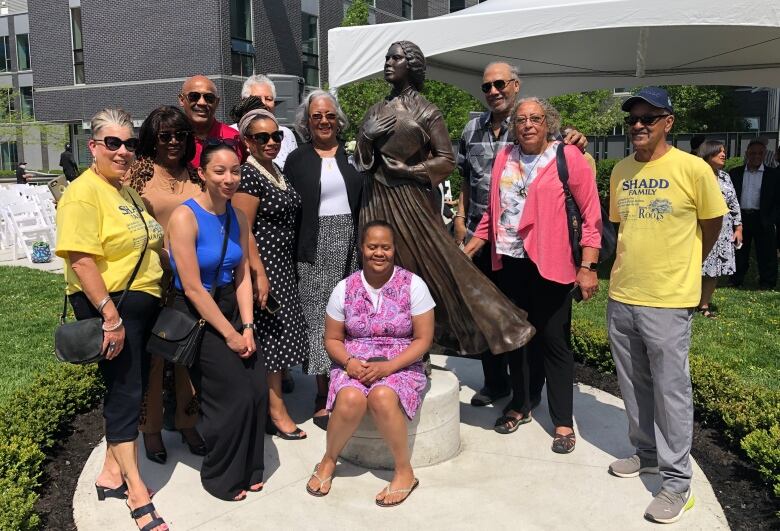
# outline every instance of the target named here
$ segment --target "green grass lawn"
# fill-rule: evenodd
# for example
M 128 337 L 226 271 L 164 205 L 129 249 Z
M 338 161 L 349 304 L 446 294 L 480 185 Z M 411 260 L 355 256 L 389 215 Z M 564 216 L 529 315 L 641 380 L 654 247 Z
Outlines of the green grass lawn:
M 54 274 L 21 267 L 0 267 L 0 342 L 0 402 L 4 401 L 13 391 L 30 383 L 36 375 L 58 362 L 53 355 L 53 333 L 59 319 L 65 285 L 62 274 Z
M 732 369 L 748 383 L 780 391 L 780 291 L 759 291 L 751 289 L 753 282 L 750 278 L 745 281 L 748 289 L 737 289 L 721 286 L 714 292 L 713 303 L 717 306 L 719 315 L 716 319 L 707 319 L 697 314 L 694 320 L 691 351 L 722 363 Z M 601 280 L 598 295 L 594 300 L 574 305 L 573 319 L 589 322 L 594 325 L 605 327 L 608 280 Z

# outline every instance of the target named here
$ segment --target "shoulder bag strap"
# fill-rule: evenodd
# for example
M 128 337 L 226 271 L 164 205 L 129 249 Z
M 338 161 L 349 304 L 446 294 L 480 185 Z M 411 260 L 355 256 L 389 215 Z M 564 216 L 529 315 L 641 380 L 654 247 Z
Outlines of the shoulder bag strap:
M 210 291 L 210 295 L 213 299 L 216 292 L 217 285 L 222 268 L 230 233 L 232 213 L 232 208 L 229 202 L 226 206 L 226 220 L 224 229 L 224 235 L 220 257 L 213 282 Z
M 556 148 L 556 158 L 558 175 L 561 182 L 566 196 L 570 196 L 571 194 L 568 185 L 569 174 L 564 151 L 564 145 L 562 141 Z
M 119 310 L 125 299 L 128 292 L 134 281 L 139 270 L 148 245 L 149 237 L 149 232 L 147 224 L 143 216 L 143 212 L 142 211 L 134 199 L 131 193 L 128 192 L 128 197 L 135 207 L 144 226 L 146 233 L 146 237 L 143 248 L 132 272 L 127 285 L 119 301 L 116 306 L 118 311 Z

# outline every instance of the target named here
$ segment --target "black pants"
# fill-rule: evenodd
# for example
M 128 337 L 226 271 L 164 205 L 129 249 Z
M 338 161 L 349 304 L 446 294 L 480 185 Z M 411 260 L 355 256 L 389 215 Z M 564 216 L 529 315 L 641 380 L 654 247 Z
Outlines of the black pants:
M 743 247 L 736 251 L 736 273 L 731 281 L 738 285 L 742 283 L 749 267 L 749 259 L 752 241 L 755 241 L 760 285 L 774 287 L 777 282 L 777 270 L 778 264 L 776 250 L 777 245 L 775 228 L 772 224 L 762 222 L 760 211 L 743 211 L 742 215 L 743 231 Z
M 255 354 L 247 359 L 242 359 L 228 347 L 223 337 L 213 327 L 207 326 L 198 357 L 190 370 L 190 376 L 199 398 L 202 416 L 199 428 L 208 450 L 201 467 L 201 481 L 206 491 L 219 499 L 230 500 L 252 485 L 263 481 L 265 424 L 268 406 L 268 392 L 265 367 L 262 360 Z M 238 311 L 235 289 L 231 284 L 218 289 L 215 298 L 224 316 L 235 325 L 240 321 Z M 174 307 L 198 317 L 197 312 L 181 292 L 177 292 Z
M 105 420 L 106 440 L 111 443 L 119 443 L 133 441 L 138 437 L 138 423 L 144 394 L 148 380 L 150 360 L 145 348 L 151 328 L 159 310 L 159 299 L 146 293 L 134 291 L 129 291 L 119 311 L 125 330 L 125 342 L 122 350 L 113 360 L 101 360 L 98 365 L 106 386 L 103 408 L 103 415 Z M 77 320 L 100 316 L 83 292 L 70 295 L 70 301 Z M 110 294 L 116 304 L 122 292 Z
M 551 418 L 555 426 L 572 427 L 573 389 L 573 354 L 568 346 L 571 318 L 571 298 L 569 294 L 574 284 L 561 284 L 544 279 L 533 262 L 527 258 L 519 259 L 503 256 L 503 267 L 498 273 L 498 286 L 516 305 L 528 312 L 528 320 L 536 329 L 536 334 L 525 348 L 509 352 L 509 367 L 513 395 L 510 408 L 526 415 L 541 402 L 541 392 L 546 380 L 548 401 Z
M 510 386 L 508 371 L 508 357 L 506 353 L 495 355 L 488 350 L 481 354 L 481 359 L 484 377 L 484 386 L 490 395 L 500 395 L 504 394 L 509 390 Z M 492 272 L 490 249 L 486 246 L 478 255 L 474 257 L 473 262 L 492 282 L 496 283 L 496 272 Z

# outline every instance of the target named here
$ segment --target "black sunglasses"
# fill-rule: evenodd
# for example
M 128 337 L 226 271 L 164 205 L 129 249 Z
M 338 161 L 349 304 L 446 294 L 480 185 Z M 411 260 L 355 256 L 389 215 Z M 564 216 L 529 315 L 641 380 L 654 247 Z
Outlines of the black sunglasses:
M 91 139 L 95 142 L 102 142 L 109 151 L 117 151 L 123 144 L 128 152 L 135 152 L 139 146 L 139 142 L 138 138 L 130 138 L 126 140 L 123 140 L 117 137 L 111 136 L 106 136 L 102 139 Z
M 207 92 L 203 93 L 195 91 L 192 91 L 185 94 L 185 96 L 190 103 L 197 103 L 202 97 L 206 103 L 211 105 L 215 104 L 217 100 L 217 96 L 213 93 Z
M 271 138 L 277 143 L 281 143 L 284 137 L 284 133 L 281 129 L 270 133 L 266 132 L 261 132 L 253 134 L 247 134 L 246 137 L 252 139 L 256 142 L 260 144 L 267 144 Z
M 638 122 L 645 126 L 649 126 L 653 125 L 662 118 L 670 116 L 670 114 L 662 114 L 658 115 L 648 115 L 638 116 L 630 115 L 625 117 L 624 120 L 625 124 L 629 126 L 633 126 Z
M 211 146 L 226 145 L 230 147 L 234 147 L 238 146 L 241 142 L 237 139 L 231 138 L 220 138 L 208 137 L 201 142 L 206 146 Z
M 487 94 L 491 89 L 493 87 L 500 91 L 504 89 L 508 83 L 515 80 L 509 79 L 511 80 L 498 80 L 491 82 L 486 82 L 481 85 L 481 89 L 483 93 Z
M 191 133 L 191 131 L 185 130 L 181 130 L 173 132 L 161 132 L 157 134 L 157 138 L 164 143 L 170 143 L 173 138 L 178 142 L 184 142 L 188 137 Z

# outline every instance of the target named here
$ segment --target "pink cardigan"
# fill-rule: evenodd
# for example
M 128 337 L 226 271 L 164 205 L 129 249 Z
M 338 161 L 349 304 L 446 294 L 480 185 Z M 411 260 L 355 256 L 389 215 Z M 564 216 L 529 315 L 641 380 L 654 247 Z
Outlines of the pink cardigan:
M 563 188 L 558 176 L 556 158 L 540 170 L 530 186 L 518 228 L 526 254 L 536 265 L 542 277 L 563 284 L 569 284 L 575 282 L 577 270 L 574 263 L 569 238 Z M 600 249 L 602 224 L 600 203 L 594 175 L 587 161 L 577 147 L 568 145 L 564 147 L 569 173 L 569 187 L 583 217 L 581 245 Z M 495 272 L 502 268 L 501 255 L 497 254 L 495 244 L 500 207 L 499 184 L 507 160 L 514 145 L 507 145 L 499 152 L 494 163 L 491 178 L 489 204 L 473 236 L 490 241 L 492 268 Z

